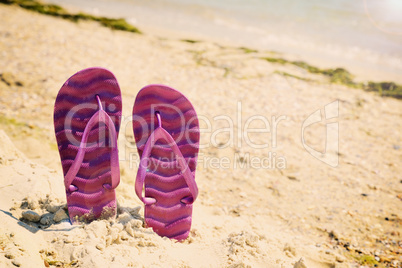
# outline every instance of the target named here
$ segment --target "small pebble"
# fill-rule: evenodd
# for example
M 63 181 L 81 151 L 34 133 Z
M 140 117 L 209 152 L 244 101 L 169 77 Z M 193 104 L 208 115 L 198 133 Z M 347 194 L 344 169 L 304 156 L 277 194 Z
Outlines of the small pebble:
M 68 219 L 68 215 L 67 214 L 64 210 L 64 208 L 63 210 L 62 208 L 58 210 L 54 215 L 54 216 L 53 220 L 57 223 L 63 220 Z
M 100 243 L 96 245 L 96 248 L 101 251 L 103 251 L 105 249 L 105 245 L 104 245 Z
M 14 259 L 12 262 L 13 265 L 17 267 L 20 267 L 21 266 L 21 262 L 17 259 Z
M 22 214 L 22 217 L 28 221 L 33 222 L 39 222 L 40 218 L 40 215 L 37 213 L 33 211 L 29 210 L 28 211 L 24 211 Z
M 49 204 L 48 206 L 47 204 L 46 210 L 51 213 L 56 213 L 60 208 L 61 207 L 53 204 Z
M 51 224 L 54 216 L 52 215 L 54 214 L 49 213 L 42 215 L 42 216 L 40 220 L 40 223 L 43 225 L 47 225 Z
M 15 258 L 14 254 L 13 254 L 10 252 L 6 252 L 4 256 L 8 259 L 14 259 Z

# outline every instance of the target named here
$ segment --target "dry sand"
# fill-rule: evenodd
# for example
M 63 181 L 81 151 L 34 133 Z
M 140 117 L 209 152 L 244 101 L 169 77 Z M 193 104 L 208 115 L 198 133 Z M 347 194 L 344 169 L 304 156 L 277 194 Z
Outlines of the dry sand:
M 205 42 L 192 44 L 176 40 L 159 38 L 149 33 L 142 35 L 109 30 L 94 23 L 74 23 L 30 12 L 14 7 L 0 5 L 0 74 L 0 178 L 0 267 L 41 267 L 55 265 L 70 267 L 353 267 L 371 267 L 377 261 L 385 267 L 401 267 L 402 255 L 401 229 L 402 175 L 402 106 L 400 101 L 330 83 L 322 76 L 308 74 L 296 67 L 278 65 L 258 59 L 271 53 L 246 53 L 242 50 Z M 135 162 L 136 152 L 129 118 L 136 94 L 144 86 L 151 83 L 163 83 L 179 89 L 191 100 L 201 119 L 201 127 L 207 128 L 206 119 L 210 120 L 212 131 L 229 127 L 230 123 L 217 116 L 227 116 L 233 120 L 234 143 L 224 147 L 230 133 L 202 133 L 202 147 L 196 178 L 200 191 L 194 210 L 192 232 L 186 242 L 180 243 L 160 237 L 142 225 L 143 206 L 134 193 L 134 183 L 137 167 Z M 121 183 L 117 190 L 118 201 L 120 205 L 118 219 L 111 221 L 97 221 L 83 226 L 71 226 L 64 218 L 65 200 L 61 167 L 53 131 L 52 115 L 55 96 L 66 79 L 77 71 L 92 66 L 102 66 L 113 71 L 121 86 L 123 97 L 123 124 L 119 139 L 121 166 Z M 339 125 L 339 165 L 334 168 L 319 161 L 306 151 L 301 142 L 301 126 L 308 115 L 339 99 L 339 117 L 334 119 Z M 248 118 L 255 115 L 265 116 L 272 125 L 272 116 L 287 118 L 278 123 L 276 148 L 272 143 L 273 132 L 249 134 L 252 141 L 259 144 L 269 142 L 268 149 L 255 149 L 238 136 L 239 127 L 244 127 Z M 318 150 L 325 147 L 325 123 L 316 123 L 305 131 L 307 143 Z M 277 164 L 261 168 L 251 162 L 268 156 L 268 152 L 275 153 Z M 226 158 L 230 161 L 229 168 L 215 168 L 210 159 Z M 306 81 L 281 75 L 274 71 L 288 72 L 315 81 Z M 31 220 L 41 220 L 36 223 L 20 218 L 31 210 Z M 262 121 L 254 121 L 249 127 L 261 127 Z M 277 166 L 282 159 L 286 166 Z M 242 108 L 238 113 L 239 101 Z

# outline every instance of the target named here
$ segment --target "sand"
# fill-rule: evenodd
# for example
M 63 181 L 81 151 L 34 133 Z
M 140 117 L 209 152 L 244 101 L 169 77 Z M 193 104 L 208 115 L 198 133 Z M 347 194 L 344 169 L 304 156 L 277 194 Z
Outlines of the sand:
M 377 262 L 386 267 L 400 267 L 402 259 L 401 225 L 402 179 L 402 106 L 399 100 L 381 97 L 375 94 L 328 83 L 325 77 L 310 74 L 293 66 L 285 66 L 261 60 L 262 56 L 271 56 L 272 52 L 246 53 L 239 48 L 222 46 L 213 42 L 189 43 L 173 39 L 160 38 L 152 33 L 141 35 L 111 30 L 94 23 L 74 23 L 34 13 L 15 7 L 0 5 L 0 74 L 0 214 L 0 267 L 42 267 L 47 266 L 82 267 L 352 267 L 371 267 Z M 52 116 L 55 96 L 65 80 L 77 71 L 92 66 L 100 66 L 112 70 L 119 81 L 123 97 L 123 120 L 119 140 L 121 183 L 117 189 L 118 217 L 114 220 L 96 222 L 72 227 L 65 217 L 65 201 L 62 172 L 54 135 Z M 136 153 L 130 118 L 133 103 L 138 90 L 150 83 L 163 83 L 180 90 L 191 100 L 201 120 L 201 147 L 196 179 L 201 192 L 194 206 L 192 234 L 182 243 L 159 237 L 151 229 L 143 227 L 143 206 L 134 193 L 134 180 L 137 172 Z M 324 151 L 327 123 L 337 123 L 339 127 L 339 151 L 330 151 L 326 154 L 339 162 L 333 167 L 318 160 L 307 151 L 301 142 L 302 124 L 309 116 L 335 101 L 339 106 L 339 116 L 310 126 L 304 131 L 306 147 Z M 244 129 L 266 127 L 269 123 L 269 132 L 244 134 Z M 282 75 L 277 72 L 291 73 L 307 80 Z M 256 144 L 267 144 L 266 148 L 256 148 Z M 259 120 L 248 120 L 257 115 Z

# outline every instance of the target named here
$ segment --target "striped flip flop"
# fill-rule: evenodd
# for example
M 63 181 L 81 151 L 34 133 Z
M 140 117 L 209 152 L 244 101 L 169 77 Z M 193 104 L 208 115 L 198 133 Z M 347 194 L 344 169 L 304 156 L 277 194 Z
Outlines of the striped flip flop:
M 116 216 L 116 206 L 115 189 L 118 185 L 120 180 L 118 155 L 117 140 L 120 125 L 122 105 L 120 88 L 115 77 L 110 71 L 100 68 L 87 68 L 75 74 L 67 80 L 61 88 L 56 98 L 54 110 L 54 124 L 57 143 L 63 170 L 69 216 L 72 223 L 81 222 L 89 222 L 96 219 L 104 219 Z
M 193 203 L 198 196 L 198 189 L 195 180 L 195 174 L 199 144 L 199 127 L 197 115 L 190 101 L 178 91 L 163 85 L 150 85 L 143 88 L 137 95 L 133 109 L 133 127 L 136 144 L 140 158 L 140 162 L 135 184 L 136 194 L 145 205 L 144 214 L 146 226 L 152 227 L 157 234 L 182 241 L 187 238 L 191 229 Z

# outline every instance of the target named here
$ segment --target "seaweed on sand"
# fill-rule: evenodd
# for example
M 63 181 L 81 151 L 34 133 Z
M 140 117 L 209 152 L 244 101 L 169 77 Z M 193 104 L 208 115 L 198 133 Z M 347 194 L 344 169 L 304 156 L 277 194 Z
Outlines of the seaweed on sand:
M 69 12 L 60 6 L 52 4 L 45 4 L 35 0 L 0 0 L 0 3 L 11 5 L 17 5 L 25 9 L 52 16 L 59 17 L 75 22 L 82 20 L 87 21 L 94 21 L 98 22 L 102 25 L 111 29 L 118 30 L 126 31 L 136 33 L 142 33 L 139 29 L 128 23 L 125 19 L 119 18 L 117 19 L 98 16 L 94 16 L 89 14 L 83 13 L 78 13 L 74 14 Z
M 262 59 L 272 63 L 285 64 L 291 64 L 306 70 L 310 73 L 317 74 L 321 74 L 329 78 L 329 82 L 345 85 L 354 88 L 359 88 L 363 89 L 367 91 L 373 91 L 378 93 L 382 96 L 393 97 L 393 98 L 402 99 L 402 85 L 397 84 L 393 82 L 376 82 L 370 81 L 365 84 L 363 83 L 358 83 L 353 80 L 353 76 L 350 72 L 343 68 L 325 69 L 321 69 L 317 67 L 302 61 L 290 61 L 282 58 L 264 57 L 260 59 Z

